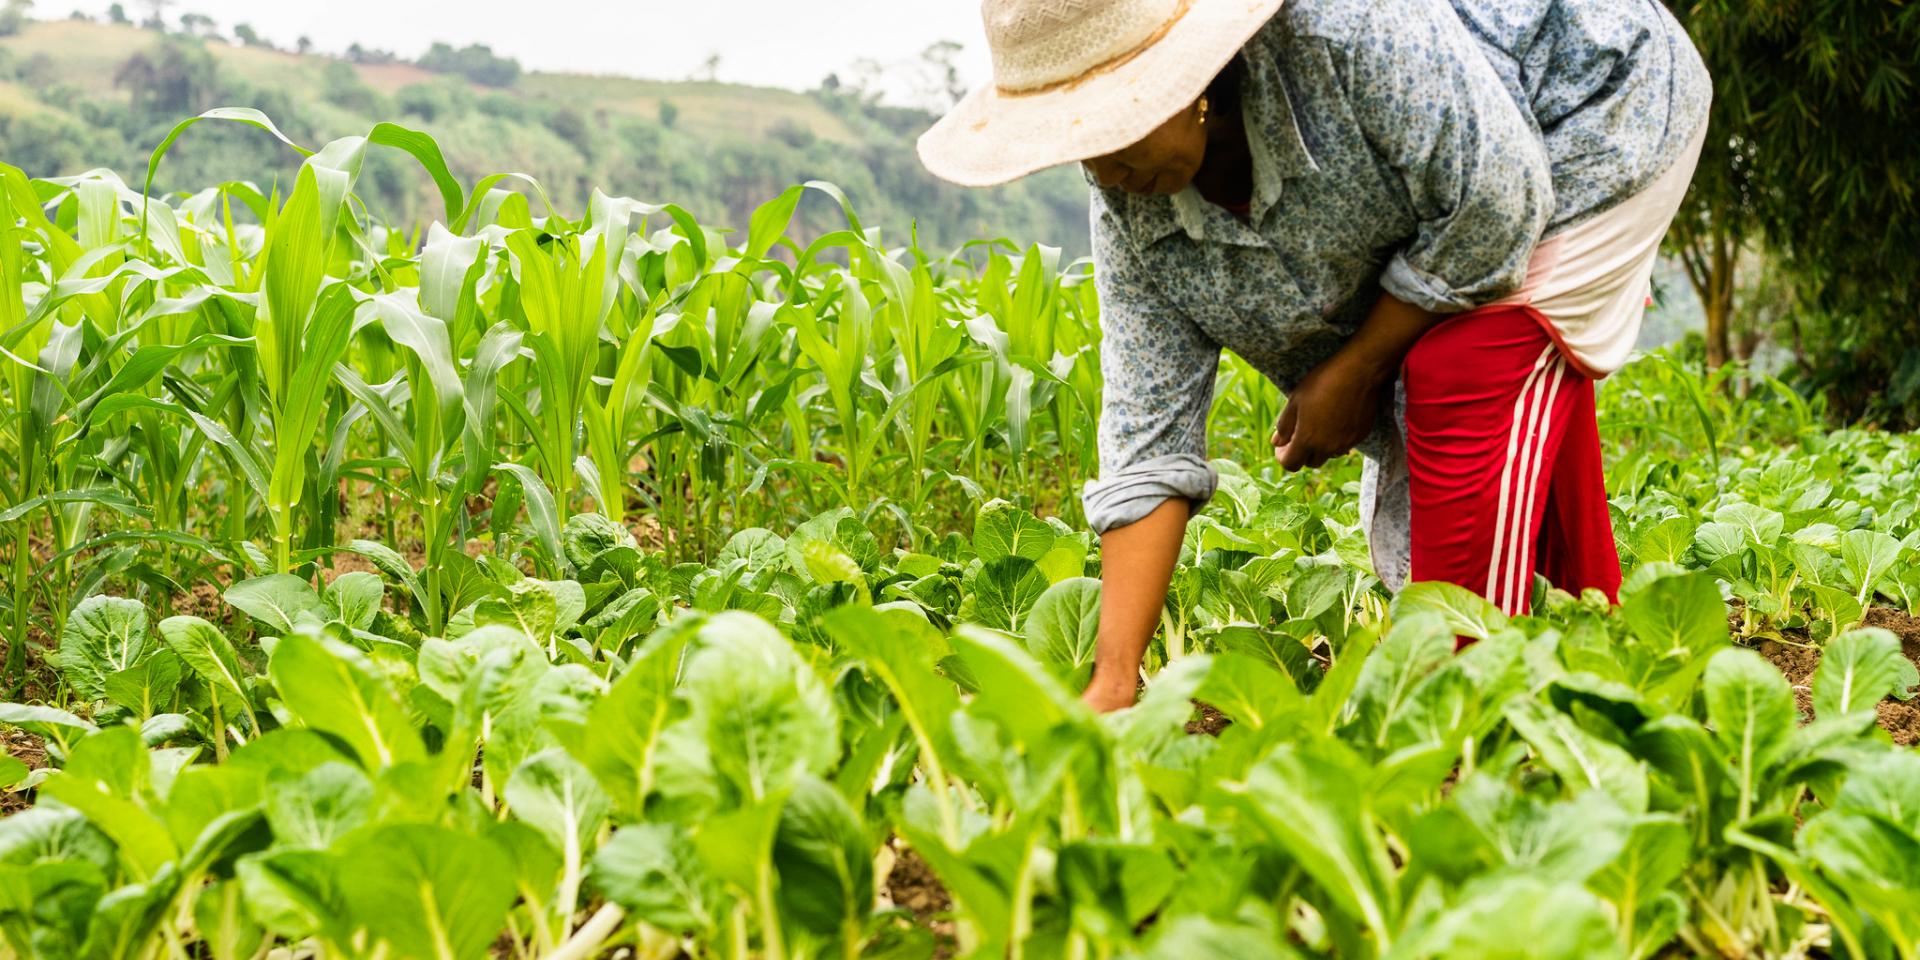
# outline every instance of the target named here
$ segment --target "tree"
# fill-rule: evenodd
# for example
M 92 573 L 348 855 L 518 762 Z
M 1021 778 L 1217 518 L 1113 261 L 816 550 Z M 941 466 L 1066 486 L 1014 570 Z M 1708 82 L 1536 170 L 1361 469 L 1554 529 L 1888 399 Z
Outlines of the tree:
M 496 55 L 488 45 L 474 44 L 457 49 L 444 42 L 435 42 L 417 62 L 420 67 L 436 72 L 460 75 L 475 83 L 486 86 L 505 87 L 513 85 L 520 75 L 521 67 L 517 60 Z
M 164 32 L 166 28 L 165 10 L 176 4 L 176 0 L 140 0 L 149 9 L 149 17 L 140 24 L 147 28 Z
M 321 95 L 324 100 L 337 106 L 364 114 L 378 113 L 383 105 L 378 93 L 362 81 L 357 70 L 351 64 L 338 60 L 329 60 L 322 73 Z
M 1690 198 L 1688 214 L 1673 235 L 1704 282 L 1731 316 L 1734 266 L 1744 245 L 1758 240 L 1793 278 L 1796 297 L 1826 332 L 1805 340 L 1814 382 L 1853 385 L 1856 396 L 1842 412 L 1913 419 L 1920 406 L 1920 326 L 1912 320 L 1920 301 L 1920 165 L 1914 122 L 1920 100 L 1913 85 L 1920 72 L 1920 6 L 1883 0 L 1692 0 L 1675 6 L 1716 79 L 1709 140 Z M 1732 325 L 1724 321 L 1708 342 L 1717 360 L 1728 358 Z
M 0 36 L 11 36 L 19 34 L 23 30 L 28 18 L 28 12 L 32 6 L 32 0 L 6 0 L 4 7 L 0 7 Z
M 659 104 L 658 117 L 661 126 L 671 129 L 675 126 L 679 113 L 679 109 L 671 100 L 662 99 Z
M 921 55 L 924 76 L 921 81 L 920 97 L 931 107 L 942 112 L 957 103 L 968 92 L 961 78 L 956 59 L 963 48 L 962 44 L 951 40 L 939 40 L 927 47 Z
M 115 2 L 108 9 L 107 16 L 110 23 L 124 25 L 131 22 L 122 4 Z
M 245 46 L 273 49 L 274 45 L 259 34 L 251 24 L 242 22 L 235 25 L 233 31 L 235 39 Z
M 186 35 L 212 38 L 217 37 L 217 22 L 210 17 L 194 12 L 189 12 L 180 17 L 182 32 Z
M 199 112 L 209 107 L 217 84 L 217 66 L 209 53 L 199 44 L 172 39 L 155 44 L 153 50 L 135 53 L 121 64 L 114 76 L 115 85 L 128 90 L 134 110 L 153 116 L 170 118 Z
M 697 75 L 695 79 L 703 79 L 708 82 L 716 82 L 718 70 L 722 61 L 721 55 L 716 51 L 710 53 L 703 62 L 701 74 Z
M 296 49 L 299 54 L 306 55 L 312 52 L 314 45 L 310 37 L 303 35 L 296 40 Z

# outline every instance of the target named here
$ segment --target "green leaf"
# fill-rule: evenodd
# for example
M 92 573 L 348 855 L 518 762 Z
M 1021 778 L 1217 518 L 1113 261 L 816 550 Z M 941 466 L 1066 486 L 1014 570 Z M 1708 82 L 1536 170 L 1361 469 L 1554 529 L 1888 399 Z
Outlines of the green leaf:
M 259 770 L 230 764 L 217 765 L 196 764 L 180 770 L 167 788 L 164 806 L 159 809 L 177 846 L 183 849 L 192 848 L 223 817 L 255 811 L 260 807 L 266 788 L 265 779 Z
M 12 703 L 0 703 L 0 724 L 14 726 L 64 747 L 74 738 L 93 732 L 97 729 L 94 724 L 69 712 L 52 707 Z
M 1547 884 L 1532 877 L 1511 877 L 1477 885 L 1461 902 L 1441 916 L 1431 929 L 1425 931 L 1415 955 L 1456 960 L 1606 960 L 1625 956 L 1604 904 L 1591 893 L 1573 884 Z
M 324 606 L 336 620 L 358 630 L 369 630 L 380 610 L 384 592 L 384 585 L 379 576 L 370 572 L 358 571 L 340 575 L 326 585 L 321 598 Z
M 1332 563 L 1321 563 L 1306 569 L 1287 587 L 1286 604 L 1288 617 L 1312 621 L 1342 602 L 1349 582 L 1349 573 L 1345 567 Z M 1421 608 L 1423 604 L 1439 604 L 1458 605 L 1459 609 L 1454 611 L 1465 617 L 1485 617 L 1487 612 L 1458 597 L 1446 595 L 1445 591 L 1430 585 L 1414 592 L 1407 609 Z
M 976 621 L 991 628 L 1013 632 L 1020 631 L 1029 614 L 1050 585 L 1033 560 L 1017 556 L 1003 556 L 985 563 L 974 577 L 974 613 Z
M 1251 624 L 1229 624 L 1219 629 L 1214 639 L 1215 647 L 1222 652 L 1240 653 L 1261 661 L 1282 672 L 1304 692 L 1317 681 L 1320 669 L 1305 644 L 1291 635 Z
M 1292 681 L 1268 663 L 1244 654 L 1224 652 L 1214 655 L 1204 681 L 1194 693 L 1194 698 L 1214 707 L 1237 723 L 1259 729 L 1300 709 L 1304 704 L 1304 699 Z
M 1283 850 L 1325 894 L 1327 905 L 1378 937 L 1390 937 L 1399 908 L 1388 852 L 1368 813 L 1368 799 L 1362 788 L 1358 758 L 1331 740 L 1302 744 L 1281 744 L 1255 766 L 1235 794 L 1242 811 Z
M 779 195 L 756 208 L 750 217 L 746 248 L 742 251 L 747 258 L 757 259 L 763 257 L 786 230 L 799 200 L 805 188 L 799 184 L 787 188 Z
M 1441 616 L 1455 634 L 1485 640 L 1506 626 L 1507 618 L 1497 607 L 1475 592 L 1455 584 L 1436 581 L 1409 585 L 1394 598 L 1391 611 L 1396 618 L 1409 617 L 1419 613 L 1432 613 Z
M 798 658 L 791 643 L 764 620 L 750 614 L 726 612 L 714 615 L 698 629 L 698 646 L 686 665 L 684 692 L 692 707 L 693 723 L 703 731 L 716 770 L 741 796 L 761 800 L 787 788 L 803 774 L 828 771 L 839 754 L 838 713 L 831 694 L 812 668 Z
M 143 721 L 157 713 L 165 712 L 177 693 L 183 670 L 180 658 L 162 648 L 132 666 L 116 672 L 106 678 L 104 689 L 107 699 L 130 710 Z
M 1622 917 L 1631 917 L 1643 906 L 1652 902 L 1678 878 L 1688 864 L 1692 850 L 1686 822 L 1678 816 L 1667 814 L 1650 814 L 1635 821 L 1620 855 L 1588 881 L 1588 887 L 1620 908 Z
M 1433 612 L 1431 607 L 1416 598 L 1416 611 L 1399 613 L 1384 642 L 1366 660 L 1350 700 L 1362 735 L 1384 747 L 1389 729 L 1408 706 L 1412 694 L 1422 679 L 1452 657 L 1460 621 L 1448 615 Z M 1444 592 L 1432 591 L 1428 597 L 1445 596 Z M 1453 586 L 1448 584 L 1428 584 L 1424 586 Z M 1451 595 L 1456 600 L 1464 600 L 1461 595 Z
M 1299 955 L 1287 945 L 1286 935 L 1267 927 L 1254 926 L 1239 920 L 1195 914 L 1186 914 L 1170 918 L 1154 925 L 1153 938 L 1144 956 L 1146 960 L 1187 960 L 1198 957 L 1230 957 L 1239 960 L 1291 960 Z
M 1621 613 L 1634 635 L 1664 656 L 1690 658 L 1718 649 L 1728 642 L 1728 626 L 1717 583 L 1710 574 L 1696 572 L 1659 579 L 1622 600 Z
M 1095 839 L 1066 843 L 1059 853 L 1058 874 L 1075 926 L 1090 936 L 1109 941 L 1124 941 L 1163 904 L 1174 888 L 1178 874 L 1167 852 L 1152 844 Z
M 1622 650 L 1621 661 L 1629 666 L 1627 680 L 1638 692 L 1674 709 L 1692 696 L 1697 680 L 1709 657 L 1729 643 L 1729 629 L 1718 581 L 1709 573 L 1698 572 L 1659 578 L 1621 599 L 1621 615 L 1643 651 Z
M 249 913 L 265 927 L 281 936 L 298 939 L 318 932 L 338 945 L 345 940 L 351 920 L 341 880 L 349 868 L 339 854 L 319 850 L 287 849 L 240 857 L 236 863 L 236 872 Z
M 304 619 L 324 620 L 327 612 L 319 596 L 308 582 L 290 574 L 277 573 L 237 583 L 224 592 L 223 600 L 281 634 L 285 634 Z
M 513 463 L 500 463 L 495 465 L 494 470 L 515 482 L 521 490 L 531 528 L 553 564 L 560 565 L 567 561 L 561 537 L 558 505 L 550 488 L 534 471 L 522 465 Z
M 654 634 L 634 655 L 630 666 L 589 709 L 585 726 L 561 738 L 565 748 L 593 772 L 617 808 L 630 817 L 643 817 L 647 800 L 658 784 L 657 768 L 664 760 L 660 740 L 666 728 L 688 714 L 688 704 L 674 695 L 684 651 L 700 621 L 690 617 Z
M 522 762 L 509 779 L 504 792 L 505 799 L 516 817 L 539 830 L 557 850 L 572 851 L 577 861 L 607 817 L 610 805 L 608 797 L 587 768 L 559 749 L 548 749 L 535 754 Z
M 426 609 L 428 597 L 416 573 L 405 558 L 391 548 L 374 541 L 362 540 L 352 540 L 345 549 L 349 552 L 366 558 L 386 577 L 406 587 L 416 603 L 421 604 L 422 609 Z
M 1835 717 L 1854 710 L 1872 710 L 1877 703 L 1891 694 L 1905 693 L 1917 681 L 1915 664 L 1904 656 L 1900 642 L 1891 632 L 1876 627 L 1845 632 L 1827 643 L 1822 651 L 1819 665 L 1812 681 L 1812 696 L 1816 717 Z
M 1088 717 L 1086 708 L 1073 693 L 1037 662 L 1024 646 L 1002 633 L 962 625 L 952 637 L 953 647 L 978 683 L 978 691 L 967 708 L 995 721 L 1018 741 L 1035 745 L 1062 726 Z
M 143 794 L 152 768 L 145 745 L 132 727 L 112 727 L 94 734 L 77 743 L 62 774 L 44 781 L 40 789 L 48 795 L 82 812 L 94 825 L 114 840 L 138 876 L 152 876 L 179 854 L 165 825 L 148 810 Z
M 389 687 L 362 654 L 348 646 L 295 632 L 281 638 L 272 653 L 268 670 L 281 698 L 298 718 L 308 726 L 339 738 L 352 747 L 365 770 L 374 771 L 401 763 L 425 759 L 426 752 L 414 724 Z
M 1814 582 L 1808 582 L 1803 585 L 1811 595 L 1816 609 L 1825 612 L 1836 625 L 1842 627 L 1859 622 L 1866 610 L 1854 594 L 1845 589 Z
M 1720 508 L 1714 515 L 1714 521 L 1732 526 L 1739 530 L 1747 545 L 1767 547 L 1774 545 L 1784 531 L 1784 517 L 1780 513 L 1750 503 L 1736 502 Z
M 780 537 L 767 529 L 755 527 L 741 530 L 732 535 L 715 559 L 714 567 L 723 569 L 736 561 L 744 561 L 749 572 L 780 568 L 786 556 L 786 542 Z
M 825 631 L 843 649 L 858 659 L 862 670 L 885 687 L 919 743 L 922 764 L 937 772 L 953 762 L 954 752 L 950 720 L 960 703 L 954 682 L 939 673 L 936 667 L 948 644 L 924 617 L 902 609 L 880 610 L 856 607 L 839 607 L 822 619 Z
M 142 954 L 167 914 L 168 908 L 179 891 L 182 877 L 173 864 L 165 864 L 148 880 L 118 888 L 101 898 L 90 919 L 86 942 L 81 955 L 88 960 L 113 960 Z
M 344 852 L 352 877 L 341 889 L 354 918 L 365 925 L 373 937 L 391 944 L 394 956 L 441 960 L 482 960 L 505 925 L 506 913 L 516 896 L 512 864 L 503 851 L 489 840 L 443 827 L 421 824 L 397 824 L 380 827 L 360 835 Z
M 1753 650 L 1733 646 L 1712 656 L 1705 673 L 1704 692 L 1708 718 L 1716 737 L 1740 774 L 1746 792 L 1750 792 L 1768 763 L 1778 755 L 1795 728 L 1797 719 L 1791 687 L 1779 671 Z
M 870 910 L 874 896 L 873 848 L 865 825 L 843 796 L 826 781 L 811 776 L 800 779 L 786 799 L 772 845 L 772 862 L 779 878 L 778 901 L 782 917 L 823 938 L 835 938 L 849 929 L 855 929 Z
M 106 696 L 105 684 L 110 675 L 135 666 L 155 648 L 147 636 L 148 621 L 144 605 L 134 600 L 97 595 L 84 599 L 74 609 L 63 626 L 54 659 L 68 685 L 85 700 L 99 700 Z
M 819 540 L 809 540 L 802 546 L 802 568 L 813 582 L 822 584 L 837 583 L 850 583 L 864 590 L 866 581 L 860 566 L 854 559 L 828 542 Z
M 206 621 L 194 616 L 173 616 L 159 623 L 159 633 L 170 649 L 206 682 L 235 698 L 235 703 L 245 702 L 249 698 L 243 683 L 244 674 L 232 645 L 220 630 Z
M 22 810 L 0 820 L 0 864 L 25 865 L 41 862 L 69 861 L 90 864 L 102 870 L 110 870 L 116 857 L 113 841 L 96 827 L 79 811 L 52 805 L 41 805 Z
M 1024 625 L 1024 632 L 1029 650 L 1075 688 L 1083 685 L 1091 672 L 1097 638 L 1100 612 L 1100 581 L 1090 578 L 1074 577 L 1052 584 L 1036 601 Z
M 1920 915 L 1913 910 L 1913 904 L 1920 901 L 1920 836 L 1877 815 L 1833 810 L 1812 818 L 1797 838 L 1798 847 L 1825 874 L 1829 876 L 1856 908 L 1880 923 L 1898 944 L 1909 945 L 1920 942 Z
M 32 771 L 25 763 L 8 754 L 0 754 L 0 790 L 10 789 L 26 780 Z
M 594 855 L 589 880 L 608 899 L 631 912 L 635 918 L 665 930 L 691 935 L 711 929 L 721 890 L 700 861 L 685 829 L 666 823 L 638 823 L 621 828 Z
M 1900 542 L 1888 534 L 1870 530 L 1850 530 L 1840 536 L 1840 552 L 1843 568 L 1849 585 L 1855 592 L 1855 597 L 1863 606 L 1869 602 L 1877 588 L 1899 560 Z
M 1695 525 L 1684 517 L 1668 517 L 1650 526 L 1637 532 L 1633 540 L 1634 558 L 1641 564 L 1654 562 L 1679 563 L 1686 557 L 1694 541 Z
M 1522 699 L 1509 702 L 1505 715 L 1516 731 L 1526 740 L 1546 766 L 1554 771 L 1572 792 L 1593 789 L 1607 794 L 1630 812 L 1638 813 L 1647 810 L 1649 795 L 1648 777 L 1637 760 L 1624 749 L 1583 729 L 1568 716 L 1532 700 Z
M 581 513 L 568 517 L 562 533 L 563 552 L 576 569 L 585 571 L 599 554 L 618 547 L 637 548 L 637 542 L 630 532 L 603 515 L 595 513 Z
M 553 637 L 561 619 L 557 592 L 544 582 L 529 579 L 516 582 L 502 595 L 490 596 L 478 602 L 473 609 L 473 621 L 476 626 L 498 625 L 518 631 L 535 643 L 543 646 Z
M 973 548 L 983 561 L 990 562 L 1010 557 L 1019 557 L 1036 562 L 1053 547 L 1056 535 L 1052 528 L 1026 511 L 1004 500 L 995 499 L 982 506 L 974 519 Z
M 1833 804 L 1834 808 L 1882 816 L 1909 832 L 1920 836 L 1920 753 L 1905 750 L 1871 754 L 1857 759 Z
M 272 828 L 277 848 L 324 850 L 368 821 L 373 812 L 374 790 L 372 782 L 358 769 L 343 763 L 326 762 L 300 775 L 290 775 L 278 779 L 265 794 L 265 813 Z

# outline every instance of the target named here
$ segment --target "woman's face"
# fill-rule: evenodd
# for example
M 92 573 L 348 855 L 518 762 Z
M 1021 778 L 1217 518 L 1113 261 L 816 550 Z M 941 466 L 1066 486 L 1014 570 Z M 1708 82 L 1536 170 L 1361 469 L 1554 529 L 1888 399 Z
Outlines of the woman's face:
M 1206 135 L 1196 104 L 1178 113 L 1136 143 L 1113 153 L 1083 161 L 1083 165 L 1099 185 L 1139 195 L 1171 195 L 1184 189 L 1198 173 L 1205 155 Z

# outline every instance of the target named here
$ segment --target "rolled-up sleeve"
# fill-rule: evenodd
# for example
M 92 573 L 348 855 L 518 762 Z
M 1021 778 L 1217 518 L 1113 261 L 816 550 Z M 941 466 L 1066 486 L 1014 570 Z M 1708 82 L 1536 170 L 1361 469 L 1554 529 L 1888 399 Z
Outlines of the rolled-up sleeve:
M 1118 235 L 1096 190 L 1092 210 L 1096 282 L 1101 304 L 1103 400 L 1098 432 L 1100 477 L 1086 484 L 1082 496 L 1088 524 L 1100 533 L 1138 521 L 1167 500 L 1181 497 L 1201 506 L 1213 495 L 1218 477 L 1206 460 L 1206 429 L 1220 347 L 1148 283 L 1125 239 Z
M 1419 224 L 1416 236 L 1390 260 L 1381 279 L 1382 288 L 1399 299 L 1435 313 L 1459 312 L 1502 297 L 1522 285 L 1532 250 L 1546 226 L 1554 207 L 1550 169 L 1543 145 L 1462 24 L 1445 4 L 1416 0 L 1376 0 L 1366 23 L 1354 36 L 1346 66 L 1346 82 L 1358 122 L 1372 146 L 1405 182 Z

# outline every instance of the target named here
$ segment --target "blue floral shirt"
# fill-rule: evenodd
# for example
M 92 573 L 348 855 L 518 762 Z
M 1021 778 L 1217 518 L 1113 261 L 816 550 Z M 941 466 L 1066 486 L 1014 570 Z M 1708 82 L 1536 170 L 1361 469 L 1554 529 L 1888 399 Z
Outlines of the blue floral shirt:
M 1220 348 L 1233 349 L 1285 390 L 1338 349 L 1357 328 L 1382 291 L 1436 312 L 1459 312 L 1517 288 L 1536 240 L 1606 209 L 1664 172 L 1703 121 L 1710 87 L 1685 34 L 1656 0 L 1451 0 L 1291 0 L 1246 46 L 1242 110 L 1254 159 L 1254 194 L 1246 223 L 1203 199 L 1191 187 L 1170 199 L 1094 189 L 1091 209 L 1096 278 L 1102 303 L 1104 400 L 1099 433 L 1101 476 L 1082 492 L 1088 522 L 1099 532 L 1136 521 L 1168 498 L 1210 499 L 1217 479 L 1206 460 L 1205 429 Z M 1372 466 L 1362 506 L 1373 530 L 1377 567 L 1404 568 L 1406 505 L 1402 448 L 1394 417 L 1387 417 L 1362 447 Z
M 1232 349 L 1286 390 L 1338 349 L 1356 330 L 1383 289 L 1408 302 L 1440 312 L 1459 311 L 1508 293 L 1522 282 L 1528 259 L 1553 210 L 1548 161 L 1541 142 L 1464 26 L 1442 0 L 1291 0 L 1243 49 L 1242 110 L 1254 163 L 1253 192 L 1247 222 L 1202 199 L 1192 187 L 1170 198 L 1095 189 L 1091 206 L 1094 259 L 1102 312 L 1104 397 L 1099 434 L 1101 476 L 1082 493 L 1089 524 L 1100 531 L 1134 522 L 1170 497 L 1208 500 L 1216 480 L 1204 457 L 1206 424 L 1220 348 Z
M 1712 95 L 1711 80 L 1688 35 L 1660 0 L 1452 0 L 1452 5 L 1544 143 L 1551 163 L 1556 206 L 1548 234 L 1582 221 L 1632 196 L 1670 167 L 1706 119 Z

